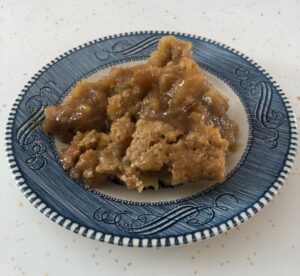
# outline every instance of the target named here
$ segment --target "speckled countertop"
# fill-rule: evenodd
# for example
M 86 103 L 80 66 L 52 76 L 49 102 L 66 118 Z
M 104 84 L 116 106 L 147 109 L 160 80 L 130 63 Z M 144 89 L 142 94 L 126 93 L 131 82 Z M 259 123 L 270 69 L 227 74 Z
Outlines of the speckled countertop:
M 85 42 L 106 35 L 139 30 L 169 30 L 189 33 L 208 37 L 234 47 L 252 58 L 265 68 L 278 82 L 290 99 L 296 113 L 298 124 L 300 120 L 300 88 L 299 84 L 300 64 L 300 1 L 210 1 L 113 1 L 42 1 L 38 0 L 22 1 L 0 0 L 0 103 L 1 128 L 0 160 L 1 174 L 0 199 L 0 275 L 150 275 L 245 275 L 300 275 L 300 236 L 299 232 L 300 190 L 300 155 L 296 158 L 296 163 L 289 178 L 279 196 L 260 213 L 246 223 L 224 235 L 198 243 L 179 247 L 155 249 L 125 248 L 102 243 L 79 236 L 58 226 L 42 215 L 29 204 L 16 186 L 8 169 L 5 157 L 3 141 L 4 129 L 9 110 L 16 96 L 33 74 L 49 61 L 67 50 Z

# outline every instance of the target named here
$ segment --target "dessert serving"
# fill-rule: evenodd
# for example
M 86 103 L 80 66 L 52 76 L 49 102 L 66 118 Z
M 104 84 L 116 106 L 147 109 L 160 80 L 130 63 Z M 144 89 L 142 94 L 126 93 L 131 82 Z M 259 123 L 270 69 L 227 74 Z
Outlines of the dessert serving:
M 129 188 L 141 191 L 147 187 L 158 188 L 161 182 L 174 186 L 183 183 L 204 179 L 218 181 L 224 180 L 226 172 L 226 156 L 235 148 L 238 125 L 227 116 L 228 100 L 209 83 L 204 73 L 192 56 L 192 43 L 170 36 L 161 37 L 157 50 L 153 52 L 146 62 L 130 67 L 113 67 L 108 76 L 101 77 L 98 81 L 92 82 L 84 80 L 77 83 L 63 102 L 46 108 L 43 130 L 69 145 L 60 154 L 63 169 L 69 172 L 71 177 L 92 187 L 106 184 L 106 179 L 117 178 Z

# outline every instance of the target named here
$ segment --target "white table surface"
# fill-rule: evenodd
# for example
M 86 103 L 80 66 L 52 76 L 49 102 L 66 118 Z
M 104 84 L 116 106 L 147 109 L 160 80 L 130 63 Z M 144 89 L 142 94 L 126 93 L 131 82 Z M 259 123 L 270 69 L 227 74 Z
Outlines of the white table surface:
M 300 1 L 210 1 L 169 1 L 163 0 L 149 1 L 43 1 L 39 0 L 21 1 L 0 0 L 0 127 L 1 131 L 0 156 L 1 179 L 0 186 L 0 275 L 162 275 L 300 275 L 300 224 L 299 220 L 300 202 L 300 159 L 298 154 L 295 166 L 279 196 L 260 213 L 246 223 L 224 235 L 198 243 L 177 247 L 156 249 L 119 247 L 84 238 L 60 227 L 45 217 L 29 204 L 17 187 L 7 167 L 3 144 L 4 129 L 9 110 L 16 96 L 33 74 L 55 57 L 73 47 L 102 36 L 124 32 L 142 30 L 169 30 L 189 33 L 208 37 L 234 47 L 252 58 L 265 68 L 278 82 L 290 99 L 296 113 L 298 124 L 300 119 L 300 88 L 299 84 L 300 64 Z

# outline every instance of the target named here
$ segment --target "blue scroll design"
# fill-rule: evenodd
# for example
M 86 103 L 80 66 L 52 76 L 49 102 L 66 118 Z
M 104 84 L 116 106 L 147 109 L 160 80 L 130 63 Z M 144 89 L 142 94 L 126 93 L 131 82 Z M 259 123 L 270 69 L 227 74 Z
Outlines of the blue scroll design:
M 47 81 L 44 85 L 39 91 L 38 95 L 31 96 L 25 103 L 25 110 L 29 115 L 27 119 L 21 125 L 16 132 L 16 138 L 19 145 L 28 156 L 25 162 L 31 170 L 37 170 L 41 169 L 45 167 L 47 163 L 46 159 L 44 155 L 47 151 L 47 146 L 41 139 L 42 132 L 41 128 L 41 124 L 44 119 L 44 111 L 45 107 L 49 105 L 49 98 L 51 98 L 50 94 L 57 88 L 57 84 L 53 81 Z
M 254 112 L 254 118 L 259 124 L 262 130 L 257 136 L 260 140 L 264 142 L 267 147 L 271 149 L 277 147 L 279 136 L 278 127 L 282 124 L 284 119 L 283 115 L 279 110 L 271 109 L 272 99 L 272 94 L 273 94 L 271 85 L 265 80 L 260 77 L 256 74 L 251 72 L 250 70 L 243 67 L 240 67 L 235 70 L 235 76 L 240 80 L 239 83 L 241 87 L 248 90 L 251 97 L 253 97 L 256 101 Z
M 238 200 L 234 194 L 224 193 L 217 196 L 210 205 L 183 204 L 165 212 L 160 214 L 150 214 L 146 213 L 138 214 L 134 214 L 130 211 L 125 210 L 116 212 L 112 209 L 108 209 L 108 206 L 102 206 L 95 211 L 94 218 L 98 221 L 106 224 L 113 225 L 120 230 L 130 233 L 134 233 L 144 235 L 151 235 L 165 230 L 174 225 L 174 224 L 183 223 L 191 227 L 197 228 L 210 222 L 214 219 L 216 211 L 225 212 L 229 210 L 228 200 L 233 201 L 238 205 Z
M 122 40 L 117 42 L 112 45 L 110 49 L 101 49 L 100 51 L 96 51 L 95 54 L 96 58 L 100 61 L 105 61 L 109 59 L 112 55 L 117 57 L 124 56 L 128 57 L 133 56 L 142 52 L 144 53 L 145 50 L 157 44 L 160 38 L 160 36 L 154 36 L 156 35 L 148 37 L 147 38 L 137 43 L 134 43 L 131 41 Z

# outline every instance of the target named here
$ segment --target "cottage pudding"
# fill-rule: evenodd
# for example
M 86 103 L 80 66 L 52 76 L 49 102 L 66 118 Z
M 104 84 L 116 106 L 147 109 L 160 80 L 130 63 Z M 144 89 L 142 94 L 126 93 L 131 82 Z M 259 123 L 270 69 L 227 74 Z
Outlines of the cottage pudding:
M 55 136 L 61 141 L 68 144 L 67 148 L 61 151 L 60 156 L 64 170 L 68 171 L 71 177 L 92 187 L 105 185 L 107 179 L 116 177 L 130 189 L 141 191 L 147 187 L 153 187 L 157 189 L 162 182 L 174 186 L 179 184 L 203 179 L 221 181 L 226 177 L 226 158 L 236 146 L 236 139 L 238 132 L 238 125 L 227 116 L 228 100 L 208 82 L 206 75 L 192 57 L 192 43 L 169 36 L 161 37 L 157 48 L 145 63 L 129 67 L 114 67 L 107 76 L 103 76 L 97 82 L 79 81 L 61 104 L 47 107 L 45 111 L 44 131 Z

